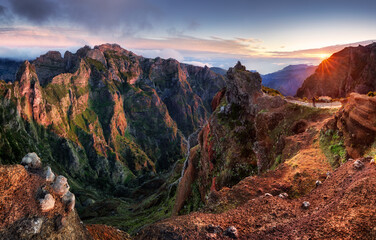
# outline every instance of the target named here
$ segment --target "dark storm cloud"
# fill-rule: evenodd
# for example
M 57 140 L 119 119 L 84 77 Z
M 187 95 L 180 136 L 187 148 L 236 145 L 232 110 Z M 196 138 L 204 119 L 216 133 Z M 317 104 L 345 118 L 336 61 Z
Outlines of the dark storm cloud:
M 0 16 L 4 16 L 6 8 L 4 6 L 0 5 Z
M 14 14 L 15 14 L 35 23 L 41 23 L 55 16 L 59 6 L 54 2 L 49 0 L 11 0 L 10 2 L 9 0 L 10 7 Z
M 132 34 L 140 30 L 151 29 L 153 25 L 152 23 L 158 20 L 159 12 L 158 8 L 154 6 L 146 0 L 130 1 L 132 0 L 111 0 L 107 1 L 99 0 L 14 0 L 8 0 L 13 13 L 21 19 L 31 21 L 36 24 L 44 24 L 47 22 L 55 25 L 63 24 L 71 25 L 75 27 L 84 27 L 93 31 L 99 31 L 106 30 L 115 34 Z
M 0 26 L 8 26 L 12 23 L 13 19 L 12 15 L 9 12 L 7 8 L 8 7 L 6 7 L 2 5 L 0 5 Z

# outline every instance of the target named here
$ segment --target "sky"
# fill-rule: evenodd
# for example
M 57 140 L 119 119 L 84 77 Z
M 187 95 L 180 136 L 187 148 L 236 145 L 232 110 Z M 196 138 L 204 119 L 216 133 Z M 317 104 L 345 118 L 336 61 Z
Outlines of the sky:
M 0 0 L 0 57 L 23 59 L 32 59 L 50 50 L 57 50 L 63 53 L 67 50 L 74 52 L 85 45 L 93 46 L 105 43 L 118 43 L 124 48 L 146 57 L 174 58 L 182 62 L 203 66 L 227 68 L 233 66 L 239 59 L 249 70 L 256 70 L 263 74 L 275 71 L 291 64 L 317 64 L 331 54 L 347 46 L 366 45 L 376 39 L 376 1 L 364 0 L 317 0 L 313 1 L 293 0 L 194 0 L 187 1 L 175 0 Z

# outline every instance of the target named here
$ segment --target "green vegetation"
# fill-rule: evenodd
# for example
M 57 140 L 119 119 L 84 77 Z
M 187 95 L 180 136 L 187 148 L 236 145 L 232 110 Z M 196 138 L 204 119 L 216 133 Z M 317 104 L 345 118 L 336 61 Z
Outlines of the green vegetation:
M 202 202 L 200 193 L 199 191 L 199 187 L 197 182 L 194 182 L 191 187 L 192 187 L 191 195 L 190 196 L 187 200 L 183 208 L 179 211 L 179 215 L 184 215 L 197 211 L 204 206 L 203 202 Z
M 272 88 L 267 87 L 262 85 L 262 91 L 267 94 L 273 96 L 283 96 L 279 91 Z
M 99 61 L 91 58 L 86 58 L 86 60 L 90 65 L 96 69 L 101 72 L 106 71 L 106 67 Z
M 342 137 L 338 135 L 338 131 L 328 130 L 328 131 L 320 133 L 320 146 L 332 167 L 335 168 L 346 161 L 347 153 L 344 145 L 344 141 Z

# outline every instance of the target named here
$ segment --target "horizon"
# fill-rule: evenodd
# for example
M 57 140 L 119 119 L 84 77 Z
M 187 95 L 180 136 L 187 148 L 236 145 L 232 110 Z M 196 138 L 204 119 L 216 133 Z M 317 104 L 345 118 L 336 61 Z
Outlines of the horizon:
M 34 59 L 50 50 L 74 52 L 85 45 L 92 47 L 105 43 L 117 43 L 123 48 L 145 57 L 173 58 L 181 62 L 201 66 L 228 68 L 234 66 L 239 59 L 248 69 L 265 74 L 277 71 L 289 65 L 303 64 L 317 65 L 332 54 L 348 46 L 366 45 L 376 41 L 376 32 L 369 31 L 376 22 L 376 17 L 372 11 L 376 4 L 361 0 L 355 3 L 348 1 L 317 1 L 313 3 L 304 3 L 297 1 L 268 1 L 261 3 L 254 3 L 243 0 L 237 2 L 217 1 L 200 2 L 195 0 L 189 2 L 173 2 L 169 0 L 162 0 L 157 4 L 148 0 L 132 1 L 111 0 L 106 3 L 96 0 L 73 1 L 41 0 L 30 2 L 26 0 L 0 0 L 0 57 L 15 59 Z

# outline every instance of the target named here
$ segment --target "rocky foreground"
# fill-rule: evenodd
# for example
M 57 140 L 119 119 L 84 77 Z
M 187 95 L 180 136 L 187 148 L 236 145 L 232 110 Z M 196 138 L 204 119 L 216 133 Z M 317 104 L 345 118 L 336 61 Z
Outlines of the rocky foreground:
M 375 203 L 376 185 L 376 167 L 373 160 L 369 158 L 363 158 L 356 161 L 352 160 L 347 162 L 333 172 L 329 172 L 327 176 L 316 184 L 312 183 L 316 188 L 308 194 L 299 198 L 291 198 L 287 193 L 278 193 L 282 190 L 273 191 L 272 187 L 283 183 L 283 167 L 275 172 L 275 176 L 260 176 L 255 179 L 249 178 L 242 181 L 238 187 L 227 194 L 235 194 L 242 199 L 241 194 L 252 195 L 240 207 L 218 214 L 210 214 L 199 212 L 162 221 L 146 228 L 135 239 L 376 239 Z M 262 188 L 254 183 L 261 181 L 268 181 L 268 177 L 271 185 Z M 251 193 L 258 192 L 257 196 Z
M 42 163 L 38 156 L 34 153 L 28 153 L 22 160 L 21 165 L 0 165 L 0 238 L 12 240 L 15 239 L 88 239 L 129 239 L 129 235 L 121 231 L 114 228 L 102 225 L 93 225 L 86 227 L 80 219 L 75 209 L 75 195 L 69 191 L 70 187 L 65 176 L 55 176 L 50 167 L 42 168 Z

